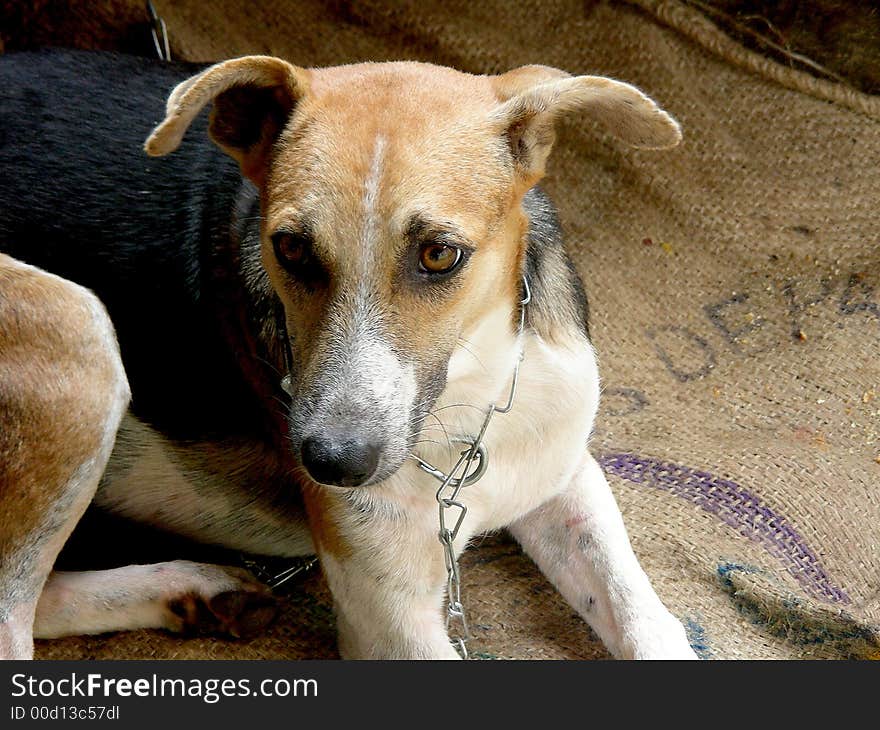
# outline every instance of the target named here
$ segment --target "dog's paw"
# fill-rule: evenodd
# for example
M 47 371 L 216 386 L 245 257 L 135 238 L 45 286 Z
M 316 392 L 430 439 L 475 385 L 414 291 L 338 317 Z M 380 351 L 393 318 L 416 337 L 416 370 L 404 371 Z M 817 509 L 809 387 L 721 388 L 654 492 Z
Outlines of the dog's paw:
M 641 617 L 638 625 L 624 635 L 620 653 L 621 658 L 643 660 L 695 660 L 700 659 L 691 647 L 683 625 L 669 613 L 656 617 Z
M 277 611 L 276 601 L 267 587 L 260 583 L 248 572 L 236 567 L 207 565 L 177 561 L 166 565 L 172 566 L 175 576 L 171 589 L 165 598 L 166 626 L 171 631 L 188 634 L 223 634 L 238 638 L 248 638 L 262 633 L 274 619 Z

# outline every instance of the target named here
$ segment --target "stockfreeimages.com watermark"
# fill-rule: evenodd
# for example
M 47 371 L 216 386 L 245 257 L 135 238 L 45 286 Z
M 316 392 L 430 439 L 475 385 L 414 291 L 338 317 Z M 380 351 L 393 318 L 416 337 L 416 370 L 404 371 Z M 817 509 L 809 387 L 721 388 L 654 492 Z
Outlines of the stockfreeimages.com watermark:
M 303 679 L 267 678 L 253 681 L 249 678 L 230 679 L 202 678 L 176 678 L 160 677 L 155 674 L 134 679 L 107 677 L 99 673 L 78 674 L 72 671 L 69 676 L 58 678 L 40 678 L 24 673 L 13 674 L 11 678 L 12 688 L 11 697 L 18 698 L 61 699 L 95 697 L 111 700 L 119 698 L 140 697 L 183 697 L 198 698 L 209 704 L 218 703 L 222 698 L 317 697 L 318 685 L 316 678 Z

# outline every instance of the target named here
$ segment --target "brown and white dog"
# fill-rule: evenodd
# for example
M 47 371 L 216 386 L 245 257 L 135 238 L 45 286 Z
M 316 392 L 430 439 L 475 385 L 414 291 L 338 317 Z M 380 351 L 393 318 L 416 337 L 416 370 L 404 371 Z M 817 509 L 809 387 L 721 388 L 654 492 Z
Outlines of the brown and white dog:
M 96 506 L 210 543 L 262 555 L 290 556 L 317 553 L 334 598 L 342 656 L 362 658 L 456 658 L 444 625 L 446 570 L 438 538 L 436 480 L 421 470 L 411 454 L 448 469 L 462 448 L 451 437 L 476 435 L 489 405 L 505 401 L 516 364 L 522 361 L 512 410 L 493 419 L 483 442 L 492 458 L 484 478 L 461 493 L 468 512 L 454 545 L 458 552 L 477 534 L 506 527 L 617 658 L 695 658 L 681 625 L 660 602 L 631 549 L 619 510 L 599 466 L 586 450 L 601 391 L 582 287 L 562 245 L 553 208 L 539 189 L 559 116 L 575 112 L 599 122 L 626 144 L 651 148 L 672 147 L 681 139 L 677 124 L 636 88 L 617 81 L 529 65 L 498 76 L 477 76 L 422 63 L 381 63 L 306 70 L 274 57 L 246 57 L 219 63 L 178 83 L 144 148 L 153 159 L 137 159 L 126 139 L 151 122 L 156 92 L 194 70 L 74 54 L 33 56 L 0 67 L 35 93 L 0 97 L 20 120 L 45 103 L 39 84 L 55 84 L 66 101 L 82 96 L 83 77 L 105 80 L 97 103 L 81 102 L 81 111 L 57 111 L 57 126 L 83 119 L 79 137 L 54 169 L 78 170 L 81 209 L 66 213 L 62 184 L 36 201 L 31 187 L 0 190 L 0 249 L 91 287 L 110 310 L 134 396 L 105 470 L 104 464 L 128 393 L 109 327 L 94 299 L 76 287 L 4 259 L 0 275 L 19 277 L 21 293 L 0 296 L 0 416 L 21 435 L 0 440 L 3 572 L 0 576 L 0 647 L 6 656 L 29 656 L 31 638 L 145 627 L 180 628 L 206 605 L 224 628 L 234 627 L 264 594 L 250 578 L 235 569 L 181 562 L 48 576 L 53 557 L 92 495 Z M 64 375 L 62 392 L 80 387 L 88 405 L 47 410 L 47 370 Z M 210 136 L 240 167 L 242 178 L 186 129 L 211 105 Z M 23 310 L 46 308 L 40 329 L 27 336 L 13 326 Z M 523 333 L 518 331 L 524 277 L 532 296 Z M 28 211 L 55 204 L 51 227 Z M 17 160 L 40 157 L 21 135 Z M 95 334 L 83 341 L 62 336 L 70 328 Z M 59 234 L 72 242 L 75 256 L 58 244 Z M 0 171 L 13 157 L 0 145 Z M 76 293 L 78 310 L 59 306 Z M 81 213 L 94 200 L 102 215 Z

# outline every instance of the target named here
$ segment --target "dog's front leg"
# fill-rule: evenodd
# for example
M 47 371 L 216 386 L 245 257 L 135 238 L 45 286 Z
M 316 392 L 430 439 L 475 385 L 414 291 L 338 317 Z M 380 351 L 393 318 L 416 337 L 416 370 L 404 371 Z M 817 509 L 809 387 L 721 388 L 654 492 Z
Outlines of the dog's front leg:
M 565 491 L 513 524 L 510 531 L 565 598 L 589 624 L 615 657 L 641 659 L 696 659 L 681 624 L 660 601 L 632 550 L 620 512 L 602 471 L 594 459 L 588 454 Z
M 448 638 L 442 611 L 446 577 L 441 547 L 437 537 L 436 510 L 422 509 L 404 511 L 363 493 L 346 495 L 340 490 L 312 487 L 304 490 L 314 541 L 333 597 L 337 619 L 339 651 L 343 658 L 368 659 L 454 659 L 459 658 Z

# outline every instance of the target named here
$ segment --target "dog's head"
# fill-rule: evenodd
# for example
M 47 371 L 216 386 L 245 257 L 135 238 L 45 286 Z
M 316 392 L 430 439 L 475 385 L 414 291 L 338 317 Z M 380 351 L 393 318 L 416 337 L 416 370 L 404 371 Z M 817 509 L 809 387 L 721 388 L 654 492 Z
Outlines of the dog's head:
M 307 70 L 272 57 L 247 57 L 220 63 L 178 85 L 169 96 L 166 117 L 145 143 L 149 155 L 164 155 L 177 148 L 187 128 L 203 107 L 213 102 L 210 134 L 261 190 L 263 263 L 284 306 L 294 348 L 291 436 L 306 468 L 318 482 L 350 486 L 379 482 L 400 468 L 426 415 L 446 384 L 448 362 L 462 335 L 484 317 L 500 313 L 513 336 L 528 223 L 522 209 L 523 194 L 541 178 L 554 138 L 554 121 L 563 113 L 578 110 L 593 117 L 634 147 L 665 148 L 679 143 L 678 124 L 631 85 L 600 77 L 574 77 L 555 69 L 530 65 L 499 76 L 477 76 L 420 63 L 367 64 Z

